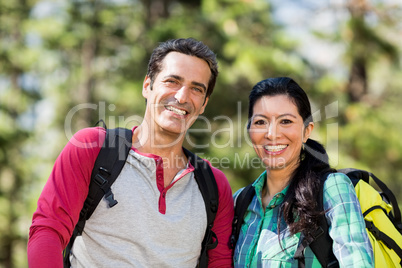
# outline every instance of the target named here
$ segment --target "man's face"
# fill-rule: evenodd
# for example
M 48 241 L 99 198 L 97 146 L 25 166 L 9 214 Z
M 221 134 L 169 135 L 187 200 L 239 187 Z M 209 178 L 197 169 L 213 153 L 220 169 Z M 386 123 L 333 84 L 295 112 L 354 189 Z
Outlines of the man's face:
M 173 135 L 184 134 L 187 130 L 194 122 L 200 113 L 202 114 L 208 101 L 206 95 L 208 83 L 211 76 L 211 72 L 207 63 L 203 60 L 194 56 L 191 56 L 176 52 L 170 52 L 163 60 L 161 71 L 156 76 L 151 90 L 151 82 L 149 77 L 145 78 L 143 86 L 143 95 L 147 100 L 147 106 L 145 118 L 151 131 L 160 131 Z

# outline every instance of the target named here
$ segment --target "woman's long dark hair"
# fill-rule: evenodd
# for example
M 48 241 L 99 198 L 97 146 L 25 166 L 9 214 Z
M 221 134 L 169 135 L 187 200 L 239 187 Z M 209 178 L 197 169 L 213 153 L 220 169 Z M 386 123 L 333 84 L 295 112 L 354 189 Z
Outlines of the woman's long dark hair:
M 289 227 L 290 233 L 294 234 L 302 231 L 306 235 L 315 230 L 318 226 L 318 217 L 325 212 L 318 210 L 317 200 L 316 196 L 321 186 L 321 181 L 320 177 L 325 173 L 332 171 L 329 165 L 329 159 L 324 147 L 316 141 L 309 139 L 304 145 L 300 155 L 300 163 L 298 167 L 294 172 L 290 182 L 289 187 L 282 204 L 279 216 L 283 216 L 286 223 Z M 253 88 L 249 96 L 249 111 L 248 116 L 249 122 L 248 127 L 249 129 L 255 103 L 263 96 L 269 96 L 286 95 L 297 107 L 298 111 L 302 118 L 305 128 L 311 122 L 313 122 L 312 118 L 310 102 L 304 90 L 293 80 L 287 77 L 280 77 L 276 78 L 268 78 L 256 84 Z M 278 225 L 278 234 L 281 231 Z

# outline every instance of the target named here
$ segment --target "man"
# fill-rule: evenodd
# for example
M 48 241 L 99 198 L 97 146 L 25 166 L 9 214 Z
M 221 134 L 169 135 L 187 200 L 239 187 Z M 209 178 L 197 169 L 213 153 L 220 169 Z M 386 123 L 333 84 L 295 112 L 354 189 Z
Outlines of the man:
M 194 177 L 194 168 L 189 162 L 183 151 L 182 144 L 187 130 L 193 123 L 199 114 L 203 113 L 214 87 L 218 72 L 215 54 L 202 43 L 191 38 L 171 40 L 160 44 L 153 52 L 143 84 L 142 94 L 146 99 L 146 109 L 143 122 L 133 129 L 132 146 L 125 164 L 119 176 L 111 187 L 118 204 L 112 208 L 108 208 L 104 200 L 100 202 L 92 216 L 86 223 L 83 234 L 75 239 L 71 261 L 72 267 L 196 267 L 199 257 L 207 223 L 204 201 Z M 38 201 L 38 208 L 34 214 L 28 242 L 28 260 L 30 267 L 62 267 L 62 251 L 68 243 L 87 194 L 93 165 L 105 138 L 105 130 L 101 128 L 88 128 L 77 132 L 60 154 Z M 212 230 L 218 237 L 218 246 L 208 251 L 209 267 L 232 267 L 232 252 L 229 248 L 229 243 L 233 213 L 233 204 L 230 185 L 222 172 L 211 167 L 218 186 L 219 198 L 219 206 Z

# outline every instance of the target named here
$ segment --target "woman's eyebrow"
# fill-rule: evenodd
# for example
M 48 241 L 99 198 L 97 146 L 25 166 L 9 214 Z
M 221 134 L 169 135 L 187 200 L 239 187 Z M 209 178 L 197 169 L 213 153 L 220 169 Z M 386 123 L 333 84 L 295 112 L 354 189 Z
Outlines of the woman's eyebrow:
M 295 118 L 296 118 L 298 117 L 290 113 L 284 113 L 286 114 L 282 114 L 275 117 L 278 118 L 289 116 Z M 258 117 L 256 116 L 267 118 L 268 120 L 268 117 L 266 115 L 262 114 L 257 114 L 253 115 L 253 117 Z

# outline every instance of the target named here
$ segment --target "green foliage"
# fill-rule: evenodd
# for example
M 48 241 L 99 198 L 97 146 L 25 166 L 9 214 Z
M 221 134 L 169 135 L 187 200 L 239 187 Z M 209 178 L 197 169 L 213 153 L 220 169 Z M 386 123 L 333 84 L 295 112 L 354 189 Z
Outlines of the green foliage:
M 291 34 L 274 20 L 275 6 L 269 1 L 258 0 L 244 1 L 220 0 L 184 1 L 158 1 L 163 8 L 156 8 L 153 1 L 97 1 L 79 0 L 69 1 L 0 1 L 0 267 L 26 267 L 25 251 L 31 216 L 36 207 L 36 201 L 58 154 L 72 133 L 83 127 L 91 126 L 102 117 L 110 128 L 116 126 L 132 127 L 140 123 L 146 105 L 141 91 L 149 57 L 154 47 L 160 42 L 170 38 L 193 37 L 206 43 L 218 56 L 220 72 L 217 83 L 204 115 L 194 124 L 186 138 L 185 146 L 200 154 L 225 173 L 234 191 L 253 181 L 264 169 L 250 144 L 246 130 L 248 94 L 254 84 L 267 77 L 291 76 L 308 92 L 315 109 L 322 117 L 316 121 L 315 137 L 326 144 L 335 167 L 355 167 L 367 169 L 384 179 L 402 202 L 402 142 L 400 138 L 402 123 L 399 115 L 402 81 L 400 35 L 401 6 L 390 7 L 385 4 L 373 5 L 374 10 L 361 16 L 348 11 L 349 19 L 339 21 L 334 32 L 307 29 L 318 37 L 343 50 L 336 66 L 325 67 L 309 60 L 298 48 L 304 41 Z M 351 64 L 359 57 L 364 59 L 367 78 L 367 92 L 356 102 L 351 102 L 349 94 L 349 74 L 353 72 Z M 326 113 L 327 107 L 337 107 L 335 114 Z
M 30 181 L 23 164 L 26 159 L 23 149 L 32 133 L 29 122 L 29 118 L 32 114 L 32 107 L 41 97 L 34 83 L 28 83 L 35 80 L 32 69 L 39 57 L 39 51 L 28 46 L 26 40 L 31 29 L 27 21 L 30 9 L 36 1 L 1 1 L 0 6 L 0 125 L 0 247 L 0 265 L 6 267 L 14 267 L 14 263 L 20 263 L 20 267 L 27 266 L 22 262 L 17 262 L 24 256 L 15 252 L 24 253 L 27 239 L 27 221 L 30 213 L 27 209 L 29 201 L 23 193 Z
M 401 178 L 402 171 L 400 167 L 402 143 L 399 137 L 402 129 L 402 122 L 397 114 L 399 109 L 398 104 L 402 98 L 400 91 L 401 85 L 401 74 L 400 63 L 402 50 L 396 37 L 400 24 L 395 16 L 402 13 L 402 6 L 391 6 L 387 4 L 374 4 L 369 7 L 361 7 L 356 1 L 352 1 L 348 7 L 349 19 L 338 24 L 338 31 L 332 35 L 325 33 L 318 33 L 319 37 L 345 46 L 343 62 L 351 66 L 350 68 L 342 67 L 348 71 L 347 75 L 339 75 L 335 76 L 325 70 L 320 70 L 323 74 L 316 82 L 314 88 L 314 97 L 318 97 L 322 106 L 328 104 L 335 100 L 339 102 L 339 112 L 338 116 L 339 134 L 336 138 L 339 145 L 339 151 L 333 153 L 339 155 L 338 168 L 354 166 L 369 170 L 385 181 L 397 196 L 398 200 L 402 202 Z M 360 93 L 358 103 L 349 97 L 354 94 L 350 90 L 356 89 L 356 82 L 364 85 L 366 91 Z M 352 74 L 357 71 L 362 73 L 358 74 L 359 79 L 352 80 Z M 354 69 L 353 62 L 360 62 L 360 70 Z

